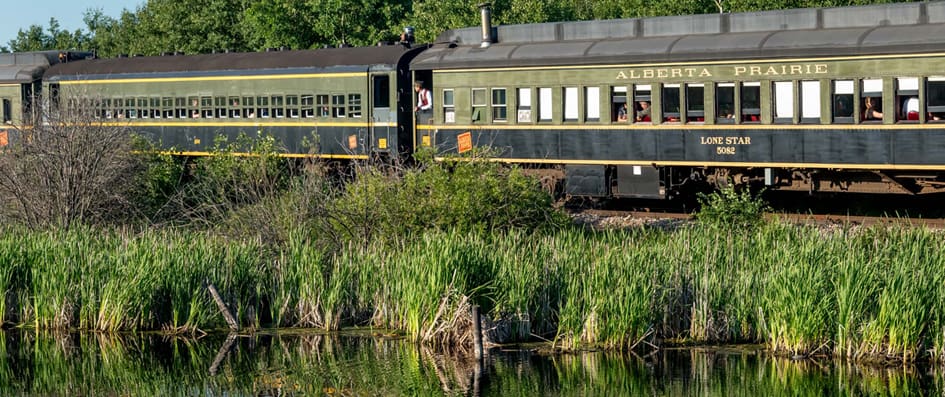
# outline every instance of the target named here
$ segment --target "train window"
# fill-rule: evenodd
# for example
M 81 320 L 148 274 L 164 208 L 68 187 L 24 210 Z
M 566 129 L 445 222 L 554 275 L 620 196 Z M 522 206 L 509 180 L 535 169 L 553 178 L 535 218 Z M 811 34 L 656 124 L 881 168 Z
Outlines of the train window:
M 299 97 L 296 95 L 286 95 L 286 112 L 290 118 L 300 118 L 299 105 Z
M 2 99 L 2 109 L 0 109 L 2 112 L 2 122 L 7 124 L 12 122 L 12 115 L 11 111 L 12 107 L 11 104 L 11 100 L 7 99 Z
M 532 90 L 529 88 L 517 88 L 517 121 L 520 123 L 528 123 L 532 121 L 531 115 L 532 103 Z
M 284 97 L 280 95 L 271 95 L 272 116 L 276 118 L 284 118 L 285 114 L 284 101 L 285 103 Z
M 333 94 L 332 97 L 331 116 L 337 118 L 342 118 L 346 117 L 346 111 L 345 94 Z M 321 105 L 319 109 L 322 109 Z
M 390 77 L 386 75 L 376 75 L 374 78 L 374 108 L 390 108 Z
M 492 90 L 492 99 L 491 103 L 492 111 L 492 121 L 507 122 L 507 100 L 506 89 L 502 88 L 496 88 Z
M 361 94 L 348 94 L 348 113 L 349 117 L 356 118 L 360 118 L 362 115 L 362 105 Z
M 578 87 L 564 87 L 564 121 L 577 121 L 579 116 L 578 97 Z
M 252 96 L 243 96 L 242 99 L 242 117 L 247 118 L 253 118 L 257 117 L 254 100 L 256 98 Z
M 760 92 L 761 84 L 760 82 L 746 82 L 741 84 L 740 93 L 741 121 L 747 123 L 760 123 L 761 105 Z
M 929 122 L 945 122 L 945 77 L 929 77 L 926 84 L 926 102 Z
M 862 89 L 861 94 L 862 98 L 860 108 L 863 122 L 878 122 L 883 119 L 882 96 L 883 98 L 882 79 L 864 79 L 862 82 Z
M 124 115 L 128 118 L 138 118 L 138 111 L 136 107 L 136 102 L 134 98 L 125 98 L 125 108 L 126 114 Z
M 169 119 L 174 117 L 174 106 L 173 98 L 167 97 L 161 97 L 162 105 L 162 109 L 163 117 Z
M 318 111 L 318 117 L 329 117 L 330 113 L 329 104 L 329 99 L 328 95 L 316 95 L 316 99 Z
M 919 119 L 919 108 L 918 89 L 919 87 L 918 78 L 912 77 L 907 78 L 896 78 L 896 99 L 895 103 L 899 106 L 896 113 L 896 119 L 901 121 L 910 122 L 908 121 L 917 122 Z
M 229 118 L 240 118 L 241 116 L 240 98 L 236 96 L 231 96 L 228 98 L 229 108 Z
M 663 121 L 670 122 L 678 122 L 680 119 L 680 84 L 667 84 L 663 86 L 662 95 L 662 99 Z
M 138 111 L 140 118 L 150 118 L 150 110 L 148 106 L 148 98 L 141 97 L 136 99 L 136 108 Z
M 800 81 L 800 92 L 801 122 L 806 123 L 820 123 L 821 111 L 820 81 Z
M 833 82 L 833 94 L 832 105 L 833 119 L 834 123 L 853 123 L 854 101 L 854 80 L 838 80 Z
M 585 87 L 585 121 L 600 121 L 600 87 Z
M 486 90 L 483 88 L 476 88 L 471 91 L 472 99 L 472 121 L 481 121 L 483 116 L 486 104 L 487 99 L 486 94 Z
M 716 87 L 715 101 L 716 105 L 716 122 L 726 124 L 734 124 L 735 106 L 735 83 L 719 83 Z
M 704 122 L 704 84 L 686 84 L 686 114 L 687 122 Z
M 611 122 L 627 122 L 629 119 L 629 106 L 627 98 L 627 87 L 620 86 L 618 87 L 612 87 L 610 96 L 611 114 Z
M 444 89 L 443 92 L 442 103 L 444 115 L 444 123 L 455 123 L 455 110 L 454 89 Z
M 101 115 L 102 118 L 110 119 L 113 117 L 112 110 L 112 102 L 110 98 L 106 98 L 102 100 Z
M 201 118 L 200 107 L 200 102 L 199 97 L 192 96 L 188 97 L 187 103 L 189 104 L 188 112 L 190 118 Z
M 200 98 L 201 116 L 205 118 L 213 118 L 214 116 L 213 102 L 213 98 L 209 96 L 204 96 Z
M 539 96 L 538 108 L 539 112 L 539 121 L 543 121 L 548 122 L 552 121 L 553 115 L 552 100 L 553 102 L 553 93 L 551 88 L 538 88 Z
M 226 97 L 218 96 L 214 98 L 215 117 L 220 118 L 227 118 L 228 114 L 227 103 Z
M 652 86 L 648 84 L 643 85 L 636 85 L 634 88 L 634 121 L 646 123 L 651 121 L 651 98 Z
M 163 114 L 161 106 L 161 98 L 156 97 L 149 98 L 151 117 L 154 118 L 161 118 Z
M 789 81 L 787 82 L 774 82 L 774 93 L 773 97 L 774 103 L 774 117 L 776 122 L 785 123 L 792 123 L 794 115 L 794 83 Z
M 314 117 L 314 108 L 313 110 L 314 102 L 314 95 L 301 95 L 301 113 L 302 117 L 306 118 L 310 118 Z M 322 99 L 323 95 L 320 95 L 319 98 L 320 101 L 319 106 L 328 106 L 322 103 Z
M 257 96 L 255 99 L 256 110 L 255 112 L 257 117 L 262 118 L 270 118 L 269 96 Z

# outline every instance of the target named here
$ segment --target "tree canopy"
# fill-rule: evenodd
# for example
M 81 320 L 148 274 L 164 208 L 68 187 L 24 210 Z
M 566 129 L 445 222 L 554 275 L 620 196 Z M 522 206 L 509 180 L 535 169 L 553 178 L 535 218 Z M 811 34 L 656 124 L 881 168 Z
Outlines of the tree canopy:
M 71 32 L 62 29 L 56 18 L 50 18 L 48 27 L 33 25 L 19 30 L 17 37 L 0 49 L 15 52 L 49 50 L 93 50 L 103 57 L 125 54 L 156 55 L 169 52 L 206 53 L 225 50 L 238 51 L 255 51 L 271 48 L 305 49 L 343 44 L 369 46 L 381 41 L 395 41 L 405 26 L 414 26 L 418 42 L 432 42 L 443 30 L 479 25 L 478 5 L 482 0 L 158 0 L 148 0 L 134 11 L 126 9 L 117 17 L 106 16 L 100 9 L 89 9 L 84 16 L 85 28 Z M 494 25 L 511 24 L 750 11 L 811 7 L 857 5 L 893 2 L 886 0 L 580 0 L 493 0 L 492 7 Z

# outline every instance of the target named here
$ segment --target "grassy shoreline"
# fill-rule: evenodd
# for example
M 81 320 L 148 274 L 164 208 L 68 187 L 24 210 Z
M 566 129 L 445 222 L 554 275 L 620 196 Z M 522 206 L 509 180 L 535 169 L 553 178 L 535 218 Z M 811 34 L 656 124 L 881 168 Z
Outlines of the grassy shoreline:
M 370 325 L 397 330 L 420 342 L 442 345 L 463 343 L 469 304 L 478 304 L 496 325 L 499 341 L 518 341 L 538 334 L 566 350 L 588 347 L 625 350 L 675 341 L 698 344 L 727 343 L 763 343 L 772 351 L 800 356 L 823 354 L 856 360 L 945 361 L 945 272 L 944 233 L 903 227 L 824 230 L 775 222 L 736 231 L 697 223 L 669 231 L 649 228 L 598 232 L 574 229 L 544 233 L 431 232 L 395 243 L 353 244 L 329 255 L 298 234 L 277 250 L 250 242 L 224 242 L 209 234 L 163 231 L 131 235 L 87 229 L 68 232 L 5 231 L 0 238 L 0 291 L 4 292 L 0 313 L 5 326 L 109 331 L 154 330 L 185 332 L 226 326 L 205 289 L 204 282 L 214 283 L 245 327 L 311 327 L 332 330 L 349 325 Z

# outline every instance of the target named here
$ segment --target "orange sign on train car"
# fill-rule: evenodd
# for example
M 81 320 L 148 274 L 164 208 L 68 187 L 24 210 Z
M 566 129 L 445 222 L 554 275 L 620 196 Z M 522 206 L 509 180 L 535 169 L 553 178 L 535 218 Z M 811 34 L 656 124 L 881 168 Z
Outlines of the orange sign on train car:
M 8 133 L 6 130 L 2 130 L 1 132 L 0 130 L 0 147 L 2 147 L 8 145 Z
M 457 136 L 458 152 L 463 153 L 472 150 L 473 147 L 472 143 L 471 132 L 465 132 Z

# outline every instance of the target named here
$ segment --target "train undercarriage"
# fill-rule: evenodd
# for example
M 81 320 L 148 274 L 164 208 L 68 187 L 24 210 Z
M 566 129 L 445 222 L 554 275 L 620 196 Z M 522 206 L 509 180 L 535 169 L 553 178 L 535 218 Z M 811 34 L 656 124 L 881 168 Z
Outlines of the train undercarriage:
M 905 195 L 927 195 L 945 192 L 945 173 L 936 171 L 819 169 L 784 168 L 666 167 L 641 166 L 560 165 L 530 169 L 529 173 L 537 176 L 547 191 L 568 196 L 597 197 L 619 197 L 661 199 L 692 198 L 698 192 L 706 192 L 728 184 L 741 188 L 818 193 L 838 194 L 849 193 Z

